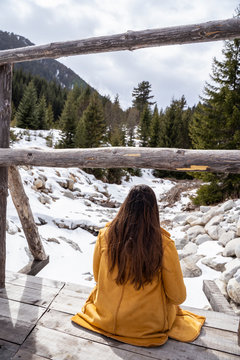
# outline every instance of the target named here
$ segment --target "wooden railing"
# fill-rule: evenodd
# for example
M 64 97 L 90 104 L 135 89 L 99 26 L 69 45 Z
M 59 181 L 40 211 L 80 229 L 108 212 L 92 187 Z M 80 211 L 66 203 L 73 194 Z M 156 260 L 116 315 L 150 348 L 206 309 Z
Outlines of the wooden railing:
M 113 148 L 61 150 L 44 151 L 24 149 L 9 149 L 9 140 L 11 113 L 12 63 L 47 58 L 57 58 L 65 56 L 125 50 L 131 51 L 142 48 L 168 45 L 194 43 L 240 38 L 240 22 L 238 18 L 223 20 L 198 24 L 140 31 L 131 31 L 121 34 L 64 42 L 0 51 L 0 288 L 5 287 L 6 237 L 6 211 L 8 187 L 8 181 L 13 200 L 16 207 L 31 251 L 35 262 L 47 263 L 48 259 L 45 253 L 22 185 L 20 176 L 15 166 L 24 164 L 46 166 L 68 167 L 72 166 L 96 168 L 101 167 L 109 168 L 120 167 L 153 168 L 166 170 L 185 171 L 202 171 L 240 173 L 240 151 L 234 150 L 199 150 L 140 148 Z M 10 175 L 8 180 L 8 166 Z

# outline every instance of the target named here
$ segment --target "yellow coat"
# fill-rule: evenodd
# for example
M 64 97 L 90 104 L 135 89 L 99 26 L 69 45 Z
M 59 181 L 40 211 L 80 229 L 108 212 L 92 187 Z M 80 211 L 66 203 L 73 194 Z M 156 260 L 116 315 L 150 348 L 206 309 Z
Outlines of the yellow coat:
M 135 290 L 132 284 L 117 285 L 115 281 L 117 270 L 116 268 L 111 275 L 108 270 L 107 251 L 107 246 L 105 232 L 107 228 L 101 229 L 95 246 L 93 262 L 93 271 L 96 285 L 90 294 L 81 312 L 72 317 L 72 321 L 86 328 L 123 342 L 140 346 L 156 346 L 164 344 L 169 337 L 182 341 L 187 342 L 193 341 L 199 334 L 205 318 L 181 309 L 177 306 L 182 303 L 186 297 L 186 289 L 184 284 L 178 256 L 174 242 L 171 240 L 168 232 L 162 229 L 163 253 L 161 276 L 139 290 Z

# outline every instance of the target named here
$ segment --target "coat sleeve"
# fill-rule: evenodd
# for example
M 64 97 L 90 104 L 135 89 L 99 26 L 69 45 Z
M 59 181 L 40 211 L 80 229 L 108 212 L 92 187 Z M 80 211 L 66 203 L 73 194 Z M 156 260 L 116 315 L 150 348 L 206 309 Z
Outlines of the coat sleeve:
M 98 280 L 99 267 L 100 263 L 101 253 L 101 246 L 100 242 L 101 236 L 101 229 L 98 235 L 94 250 L 93 259 L 93 273 L 95 282 L 99 281 Z
M 186 288 L 184 282 L 181 268 L 177 251 L 174 243 L 170 238 L 169 241 L 165 247 L 163 252 L 162 269 L 162 278 L 164 290 L 167 297 L 170 303 L 177 305 L 181 304 L 186 298 Z

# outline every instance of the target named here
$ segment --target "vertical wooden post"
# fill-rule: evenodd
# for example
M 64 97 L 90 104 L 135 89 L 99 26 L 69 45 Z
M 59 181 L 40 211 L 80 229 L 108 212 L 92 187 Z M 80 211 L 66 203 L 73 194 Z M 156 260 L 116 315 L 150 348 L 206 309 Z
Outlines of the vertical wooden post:
M 11 192 L 12 199 L 18 213 L 30 250 L 35 260 L 43 260 L 47 259 L 36 224 L 35 223 L 33 215 L 30 206 L 28 198 L 26 194 L 22 183 L 20 174 L 16 166 L 10 166 L 9 169 L 8 175 L 10 194 Z
M 0 148 L 9 148 L 10 131 L 11 109 L 12 80 L 12 65 L 10 64 L 0 65 Z M 8 184 L 8 167 L 0 167 L 0 288 L 5 288 L 5 275 L 6 253 L 6 214 L 7 206 Z

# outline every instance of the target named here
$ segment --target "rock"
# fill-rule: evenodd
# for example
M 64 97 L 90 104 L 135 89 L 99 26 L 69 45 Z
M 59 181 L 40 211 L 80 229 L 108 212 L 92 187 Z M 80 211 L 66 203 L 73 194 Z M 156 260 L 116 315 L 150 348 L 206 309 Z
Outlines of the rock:
M 182 251 L 181 249 L 178 253 L 179 257 L 180 260 L 190 255 L 192 255 L 196 253 L 198 249 L 198 246 L 195 244 L 191 242 L 189 243 L 185 246 L 184 247 Z
M 7 219 L 7 224 L 6 229 L 7 233 L 11 235 L 15 235 L 16 233 L 20 231 L 19 227 L 18 229 L 18 226 L 15 225 L 14 222 L 10 221 L 12 220 L 8 221 Z
M 67 190 L 63 192 L 63 196 L 67 197 L 73 200 L 75 199 L 75 197 L 73 193 L 69 190 Z
M 216 207 L 211 208 L 208 212 L 206 212 L 202 219 L 203 223 L 203 224 L 207 224 L 212 218 L 220 214 L 223 214 L 224 212 L 223 210 L 216 206 Z
M 62 188 L 67 189 L 68 188 L 68 184 L 66 180 L 59 180 L 57 181 L 56 181 Z
M 238 244 L 235 249 L 235 254 L 237 258 L 240 258 L 240 244 Z
M 235 205 L 234 201 L 232 200 L 228 200 L 228 201 L 222 204 L 220 208 L 220 209 L 224 211 L 224 212 L 229 210 L 233 208 Z
M 227 287 L 227 292 L 229 296 L 235 303 L 240 304 L 240 282 L 237 281 L 236 278 L 233 278 L 229 280 Z
M 236 238 L 231 240 L 226 244 L 226 246 L 223 251 L 223 256 L 235 256 L 235 249 L 236 249 L 239 244 L 240 246 L 240 238 Z
M 36 225 L 43 225 L 47 224 L 47 221 L 44 219 L 40 217 L 38 217 L 38 221 L 35 221 Z
M 82 253 L 82 252 L 78 244 L 75 242 L 62 236 L 58 237 L 63 241 L 70 245 L 73 249 Z
M 237 227 L 236 234 L 238 236 L 240 236 L 240 218 L 239 218 L 237 223 Z
M 196 264 L 197 261 L 201 259 L 202 256 L 200 255 L 191 255 L 182 259 L 180 262 L 183 274 L 183 277 L 191 277 L 189 278 L 201 276 L 202 272 L 202 271 Z
M 211 226 L 218 225 L 219 225 L 222 220 L 224 219 L 222 214 L 214 216 L 206 225 L 205 228 L 206 229 Z
M 34 179 L 33 185 L 38 189 L 40 189 L 44 187 L 44 184 L 42 180 L 38 178 L 35 180 Z
M 186 221 L 188 223 L 191 225 L 191 223 L 197 220 L 197 216 L 190 214 L 192 215 L 187 216 Z
M 200 234 L 205 234 L 205 231 L 203 227 L 199 225 L 195 225 L 197 226 L 190 227 L 187 231 L 187 235 L 188 241 L 190 241 L 194 239 Z
M 211 208 L 210 206 L 200 206 L 200 210 L 203 214 L 204 213 L 208 212 Z
M 40 195 L 38 198 L 38 199 L 41 203 L 45 205 L 46 204 L 51 204 L 51 199 L 48 197 L 44 195 Z
M 222 280 L 225 280 L 223 281 L 228 282 L 240 268 L 240 260 L 237 258 L 225 264 L 225 266 L 226 270 L 222 273 Z
M 207 234 L 203 234 L 198 235 L 194 242 L 197 244 L 195 245 L 199 245 L 207 241 L 212 241 L 212 238 Z
M 74 189 L 74 181 L 71 179 L 67 179 L 67 188 L 71 191 L 75 190 Z
M 179 250 L 183 249 L 183 248 L 188 242 L 187 237 L 182 237 L 184 238 L 180 238 L 174 239 L 175 245 L 177 250 Z
M 228 298 L 227 290 L 227 286 L 226 282 L 218 278 L 214 280 L 219 289 L 223 295 L 227 298 Z
M 215 257 L 207 258 L 203 258 L 201 261 L 203 264 L 217 271 L 221 271 L 222 273 L 225 269 L 225 264 L 227 263 L 227 259 L 221 256 L 217 256 Z
M 179 214 L 181 215 L 176 215 L 172 220 L 172 221 L 177 223 L 181 225 L 185 225 L 186 223 L 187 214 Z
M 91 207 L 91 202 L 90 202 L 86 200 L 84 200 L 84 205 L 90 207 Z
M 209 235 L 213 240 L 217 240 L 219 236 L 219 227 L 218 225 L 214 225 L 212 226 L 207 226 L 207 229 L 205 226 L 205 229 Z
M 49 242 L 53 242 L 59 244 L 60 244 L 60 241 L 55 238 L 48 238 L 47 241 Z
M 235 232 L 231 231 L 226 232 L 225 230 L 220 236 L 218 241 L 221 245 L 226 246 L 227 243 L 235 237 Z
M 234 275 L 234 279 L 235 277 L 237 281 L 240 282 L 240 270 L 239 268 L 235 274 Z

